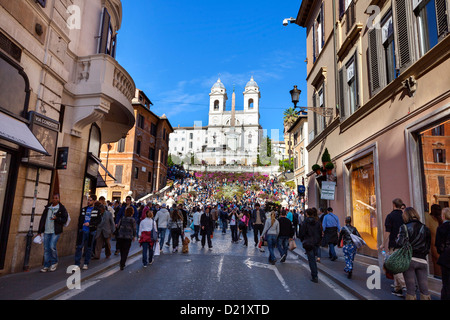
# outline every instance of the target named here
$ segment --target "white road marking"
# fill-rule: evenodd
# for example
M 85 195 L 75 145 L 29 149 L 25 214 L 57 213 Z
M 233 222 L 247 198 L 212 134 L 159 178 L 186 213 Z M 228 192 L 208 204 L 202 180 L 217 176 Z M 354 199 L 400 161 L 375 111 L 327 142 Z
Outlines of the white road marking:
M 254 266 L 257 267 L 266 268 L 274 271 L 277 277 L 284 288 L 287 292 L 290 292 L 290 290 L 284 279 L 278 270 L 276 266 L 277 265 L 272 265 L 258 262 L 252 261 L 249 258 L 244 261 L 244 262 L 250 269 Z
M 220 282 L 221 278 L 222 269 L 224 257 L 223 254 L 219 263 L 218 272 L 218 282 Z
M 119 268 L 115 268 L 99 275 L 93 280 L 81 283 L 81 289 L 75 289 L 69 290 L 66 292 L 56 297 L 55 300 L 66 300 L 70 299 L 83 292 L 88 288 L 96 284 L 102 280 L 116 273 L 120 270 Z M 127 260 L 127 264 L 131 265 L 133 263 L 142 258 L 143 257 L 139 255 L 135 257 Z

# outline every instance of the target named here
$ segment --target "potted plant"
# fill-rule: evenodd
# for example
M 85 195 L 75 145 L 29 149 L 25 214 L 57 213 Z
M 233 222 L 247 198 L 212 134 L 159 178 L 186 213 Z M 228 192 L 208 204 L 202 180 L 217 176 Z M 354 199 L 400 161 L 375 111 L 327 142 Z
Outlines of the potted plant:
M 324 168 L 325 168 L 327 164 L 331 162 L 331 157 L 327 149 L 328 148 L 326 148 L 322 156 L 322 161 Z
M 325 168 L 327 172 L 328 176 L 329 175 L 331 174 L 334 167 L 334 164 L 332 162 L 328 162 L 325 166 Z
M 318 164 L 314 164 L 312 167 L 312 169 L 315 173 L 316 172 L 317 175 L 321 174 L 321 168 Z

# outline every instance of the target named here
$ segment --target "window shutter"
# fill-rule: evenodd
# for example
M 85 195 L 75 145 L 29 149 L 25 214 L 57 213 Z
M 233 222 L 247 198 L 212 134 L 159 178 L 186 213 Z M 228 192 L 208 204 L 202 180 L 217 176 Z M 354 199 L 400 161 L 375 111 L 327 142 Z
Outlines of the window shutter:
M 340 18 L 344 15 L 345 11 L 345 1 L 343 0 L 339 0 L 339 18 Z
M 318 132 L 317 127 L 317 114 L 314 110 L 313 112 L 313 116 L 314 128 L 314 137 L 316 137 Z M 315 108 L 317 106 L 316 99 L 316 94 L 314 93 L 312 98 L 313 102 L 313 107 Z
M 98 53 L 107 53 L 107 47 L 109 30 L 110 22 L 110 16 L 106 8 L 103 8 L 101 32 L 99 42 L 99 48 Z
M 123 167 L 123 165 L 116 165 L 115 169 L 115 173 L 116 183 L 122 183 Z
M 411 40 L 410 29 L 410 25 L 408 17 L 410 11 L 408 6 L 410 5 L 410 0 L 395 0 L 395 17 L 396 37 L 397 41 L 396 45 L 398 52 L 398 64 L 400 72 L 408 67 L 412 62 L 412 51 L 410 47 Z
M 325 33 L 324 24 L 325 20 L 324 15 L 324 5 L 322 2 L 321 9 L 320 17 L 321 25 L 321 31 L 322 39 L 318 40 L 322 42 L 321 47 L 323 49 L 325 42 Z
M 313 31 L 312 29 L 313 46 L 312 44 L 313 50 L 313 62 L 315 62 L 316 58 L 316 22 L 314 22 L 312 27 Z
M 370 84 L 371 94 L 374 95 L 380 88 L 380 78 L 379 67 L 378 58 L 379 60 L 378 53 L 377 28 L 374 28 L 368 32 L 369 47 L 368 50 L 369 54 L 370 70 Z
M 435 0 L 436 2 L 435 4 L 437 21 L 438 35 L 439 38 L 444 37 L 448 32 L 448 17 L 446 4 L 446 0 Z
M 345 108 L 344 89 L 344 84 L 345 86 L 344 77 L 344 70 L 343 68 L 339 70 L 339 102 L 340 114 L 341 120 L 343 117 L 344 119 L 346 115 L 345 112 Z
M 356 98 L 355 96 L 356 101 L 355 105 L 355 109 L 358 109 L 360 105 L 359 98 L 359 83 L 358 64 L 358 52 L 356 51 L 354 55 L 354 78 L 355 86 Z

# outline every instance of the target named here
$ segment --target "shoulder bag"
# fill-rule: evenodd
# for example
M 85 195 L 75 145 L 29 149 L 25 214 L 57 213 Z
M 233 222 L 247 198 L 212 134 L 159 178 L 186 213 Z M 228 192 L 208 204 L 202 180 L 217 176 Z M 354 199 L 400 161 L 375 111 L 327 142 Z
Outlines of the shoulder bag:
M 412 247 L 410 243 L 408 233 L 407 227 L 404 223 L 402 226 L 403 228 L 404 226 L 406 234 L 406 238 L 401 248 L 394 251 L 393 254 L 388 257 L 383 266 L 389 271 L 394 274 L 402 273 L 409 269 L 410 264 L 412 257 Z
M 354 234 L 345 226 L 343 227 L 346 229 L 350 236 L 352 241 L 356 248 L 359 248 L 365 245 L 366 245 L 365 241 L 360 237 Z

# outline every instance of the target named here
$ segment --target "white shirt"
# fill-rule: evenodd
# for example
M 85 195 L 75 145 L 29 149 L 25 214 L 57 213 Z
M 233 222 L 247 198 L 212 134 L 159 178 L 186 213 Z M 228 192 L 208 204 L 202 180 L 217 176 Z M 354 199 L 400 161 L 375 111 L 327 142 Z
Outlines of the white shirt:
M 167 209 L 163 208 L 156 213 L 155 220 L 158 224 L 159 228 L 167 228 L 168 223 L 170 218 L 170 215 Z
M 194 225 L 200 225 L 201 213 L 202 215 L 202 213 L 198 211 L 194 213 L 193 216 L 193 221 Z
M 145 219 L 141 221 L 139 228 L 139 236 L 141 236 L 141 233 L 145 231 L 151 231 L 153 230 L 153 226 L 155 227 L 155 231 L 158 231 L 157 226 L 153 219 L 151 218 L 145 218 Z

